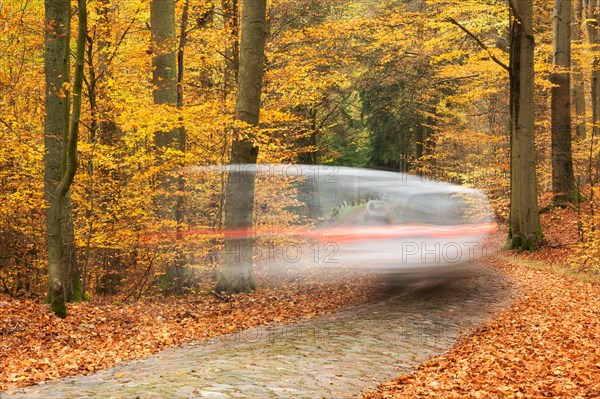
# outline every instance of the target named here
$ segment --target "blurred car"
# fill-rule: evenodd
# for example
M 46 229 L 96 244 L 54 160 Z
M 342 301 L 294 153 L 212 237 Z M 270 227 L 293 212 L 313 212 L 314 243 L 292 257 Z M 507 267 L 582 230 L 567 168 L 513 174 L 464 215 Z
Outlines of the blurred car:
M 372 200 L 367 203 L 365 208 L 364 223 L 368 225 L 383 225 L 392 223 L 392 219 L 391 210 L 389 205 L 386 201 L 376 200 Z

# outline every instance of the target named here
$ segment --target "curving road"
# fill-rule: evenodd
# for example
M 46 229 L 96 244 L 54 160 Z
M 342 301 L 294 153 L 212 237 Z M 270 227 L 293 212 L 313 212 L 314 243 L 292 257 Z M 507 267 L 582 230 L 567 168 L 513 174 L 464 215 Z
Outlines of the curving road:
M 314 321 L 292 325 L 257 329 L 217 338 L 207 342 L 168 350 L 147 359 L 132 362 L 88 376 L 80 376 L 0 394 L 0 398 L 45 398 L 49 399 L 88 398 L 340 398 L 359 396 L 362 390 L 412 370 L 427 357 L 441 354 L 452 346 L 459 334 L 489 319 L 492 314 L 509 305 L 515 295 L 508 280 L 491 266 L 470 264 L 462 267 L 443 279 L 423 279 L 403 287 L 392 288 L 382 301 Z

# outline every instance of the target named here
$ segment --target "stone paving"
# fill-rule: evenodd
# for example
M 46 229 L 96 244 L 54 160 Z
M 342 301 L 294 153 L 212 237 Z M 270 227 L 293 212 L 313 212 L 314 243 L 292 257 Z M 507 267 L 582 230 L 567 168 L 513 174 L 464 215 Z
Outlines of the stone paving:
M 490 266 L 472 264 L 461 268 L 442 281 L 421 280 L 403 288 L 390 289 L 390 293 L 384 300 L 316 320 L 292 325 L 260 328 L 220 337 L 207 342 L 167 350 L 147 359 L 130 362 L 89 376 L 80 376 L 0 393 L 0 398 L 46 398 L 51 399 L 116 398 L 342 398 L 359 396 L 362 390 L 412 370 L 429 356 L 441 354 L 453 345 L 459 335 L 489 319 L 493 313 L 509 306 L 515 296 L 509 281 Z

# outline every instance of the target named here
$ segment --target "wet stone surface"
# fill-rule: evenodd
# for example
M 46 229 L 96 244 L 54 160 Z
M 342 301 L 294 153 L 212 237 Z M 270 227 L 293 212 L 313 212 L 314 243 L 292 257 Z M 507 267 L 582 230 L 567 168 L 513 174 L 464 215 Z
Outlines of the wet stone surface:
M 509 281 L 491 266 L 471 264 L 461 268 L 443 279 L 423 279 L 403 287 L 390 288 L 389 295 L 380 301 L 316 320 L 292 325 L 261 328 L 224 336 L 202 343 L 167 350 L 147 359 L 126 363 L 90 376 L 80 376 L 0 393 L 0 398 L 196 398 L 342 398 L 359 396 L 362 390 L 412 370 L 430 356 L 442 354 L 454 344 L 459 335 L 489 319 L 494 313 L 509 306 L 515 296 Z

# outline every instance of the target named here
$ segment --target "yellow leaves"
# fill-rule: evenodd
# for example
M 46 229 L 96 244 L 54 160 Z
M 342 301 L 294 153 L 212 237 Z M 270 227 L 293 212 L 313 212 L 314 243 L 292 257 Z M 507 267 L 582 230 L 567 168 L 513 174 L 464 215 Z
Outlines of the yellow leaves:
M 34 19 L 29 10 L 16 10 L 12 8 L 17 3 L 8 3 L 3 6 L 9 21 L 0 18 L 0 26 L 6 24 L 12 29 L 5 35 L 1 35 L 0 42 L 3 54 L 0 58 L 0 79 L 2 87 L 0 97 L 0 196 L 0 250 L 6 260 L 0 270 L 0 277 L 10 285 L 24 269 L 13 268 L 13 258 L 28 265 L 28 273 L 43 273 L 44 266 L 40 254 L 34 255 L 41 245 L 37 237 L 43 237 L 43 218 L 45 206 L 43 199 L 43 150 L 42 115 L 44 90 L 42 69 L 35 66 L 34 57 L 23 56 L 24 47 L 29 51 L 37 51 L 42 44 L 39 32 L 35 34 L 22 29 L 29 27 Z
M 157 338 L 160 343 L 166 345 L 170 345 L 174 342 L 173 341 L 169 332 L 163 331 Z
M 432 58 L 432 62 L 438 63 L 442 63 L 458 61 L 468 55 L 470 53 L 464 50 L 452 50 L 443 54 L 437 55 L 433 57 Z M 455 65 L 456 68 L 459 65 Z

